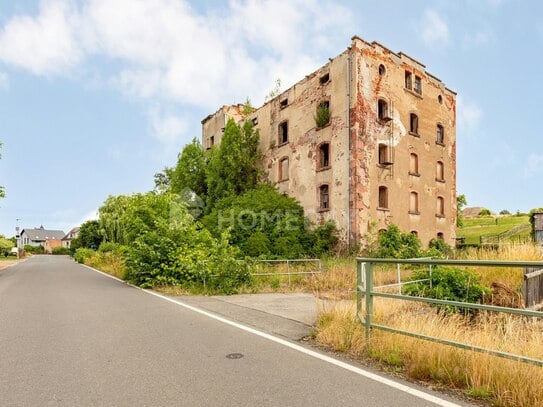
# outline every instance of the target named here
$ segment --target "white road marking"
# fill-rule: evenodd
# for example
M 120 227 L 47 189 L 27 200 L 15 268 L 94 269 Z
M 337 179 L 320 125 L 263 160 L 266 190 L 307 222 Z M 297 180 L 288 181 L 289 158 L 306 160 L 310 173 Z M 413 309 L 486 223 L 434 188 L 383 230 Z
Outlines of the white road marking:
M 87 268 L 124 284 L 126 284 L 141 291 L 182 307 L 189 310 L 247 332 L 279 344 L 299 352 L 344 369 L 411 395 L 443 407 L 461 407 L 460 405 L 397 382 L 363 369 L 322 354 L 286 340 L 244 325 L 230 320 L 198 308 L 166 296 L 160 294 L 156 292 L 140 288 L 116 277 L 88 266 L 84 265 Z

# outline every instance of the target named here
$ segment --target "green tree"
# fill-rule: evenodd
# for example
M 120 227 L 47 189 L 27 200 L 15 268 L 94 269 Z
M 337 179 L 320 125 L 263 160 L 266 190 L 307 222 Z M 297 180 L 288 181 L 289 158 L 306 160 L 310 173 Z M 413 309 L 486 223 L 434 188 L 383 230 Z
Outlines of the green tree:
M 259 132 L 254 129 L 252 123 L 247 121 L 242 125 L 236 124 L 233 119 L 229 119 L 226 125 L 225 130 L 218 149 L 212 149 L 209 156 L 206 174 L 207 186 L 207 205 L 208 211 L 212 209 L 213 205 L 222 198 L 240 195 L 255 187 L 259 179 L 259 171 L 258 166 L 260 155 L 258 150 L 259 140 Z
M 134 242 L 139 235 L 147 233 L 155 228 L 155 223 L 159 220 L 169 221 L 171 213 L 170 212 L 173 195 L 168 193 L 160 194 L 153 192 L 149 192 L 144 194 L 122 195 L 118 196 L 110 196 L 105 202 L 103 206 L 99 208 L 99 220 L 105 241 L 123 245 L 129 245 Z
M 14 246 L 12 241 L 10 239 L 6 239 L 4 236 L 0 235 L 0 254 L 7 256 L 9 255 L 11 250 Z
M 462 227 L 463 225 L 463 217 L 462 212 L 463 208 L 467 205 L 467 200 L 464 194 L 460 194 L 462 195 L 457 195 L 457 227 Z
M 178 157 L 178 161 L 176 167 L 171 171 L 170 176 L 171 191 L 174 193 L 179 193 L 185 189 L 189 189 L 196 193 L 200 198 L 205 199 L 207 194 L 206 173 L 206 161 L 201 143 L 195 137 L 191 143 L 186 145 Z
M 478 216 L 487 216 L 491 215 L 491 211 L 489 209 L 485 208 L 483 208 L 478 214 Z
M 163 171 L 155 173 L 154 177 L 155 187 L 155 191 L 161 193 L 169 191 L 171 187 L 171 179 L 172 173 L 174 169 L 169 167 L 165 167 Z
M 72 241 L 71 245 L 71 249 L 75 250 L 79 248 L 87 248 L 97 250 L 104 238 L 101 229 L 100 224 L 98 220 L 91 220 L 82 224 L 77 238 Z

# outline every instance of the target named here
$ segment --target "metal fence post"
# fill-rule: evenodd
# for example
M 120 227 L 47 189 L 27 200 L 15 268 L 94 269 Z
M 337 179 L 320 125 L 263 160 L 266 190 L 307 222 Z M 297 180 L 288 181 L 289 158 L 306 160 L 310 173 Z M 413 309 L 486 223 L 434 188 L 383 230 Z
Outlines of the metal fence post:
M 288 280 L 288 284 L 290 288 L 291 285 L 291 280 L 290 267 L 290 263 L 287 259 L 287 266 Z
M 373 278 L 372 263 L 368 262 L 370 263 L 366 263 L 365 272 L 365 301 L 366 309 L 365 326 L 366 340 L 368 344 L 370 339 L 371 333 L 371 328 L 373 317 L 373 297 L 372 293 L 373 289 Z

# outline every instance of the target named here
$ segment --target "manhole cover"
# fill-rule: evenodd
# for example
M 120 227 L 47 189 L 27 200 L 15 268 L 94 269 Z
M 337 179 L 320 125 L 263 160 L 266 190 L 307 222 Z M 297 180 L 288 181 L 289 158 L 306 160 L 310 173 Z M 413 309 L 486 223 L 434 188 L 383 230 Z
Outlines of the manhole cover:
M 244 355 L 240 353 L 233 353 L 226 355 L 226 358 L 229 359 L 240 359 L 244 357 Z

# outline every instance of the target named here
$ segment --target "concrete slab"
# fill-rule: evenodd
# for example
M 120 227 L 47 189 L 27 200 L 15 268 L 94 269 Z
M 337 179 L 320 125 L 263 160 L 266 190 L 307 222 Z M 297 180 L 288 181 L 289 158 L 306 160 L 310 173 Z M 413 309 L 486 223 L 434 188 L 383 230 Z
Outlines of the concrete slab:
M 312 294 L 300 293 L 273 293 L 271 294 L 260 294 L 225 296 L 193 296 L 175 297 L 180 301 L 184 302 L 226 317 L 233 320 L 275 335 L 279 335 L 292 340 L 299 340 L 313 332 L 317 317 L 317 301 Z

